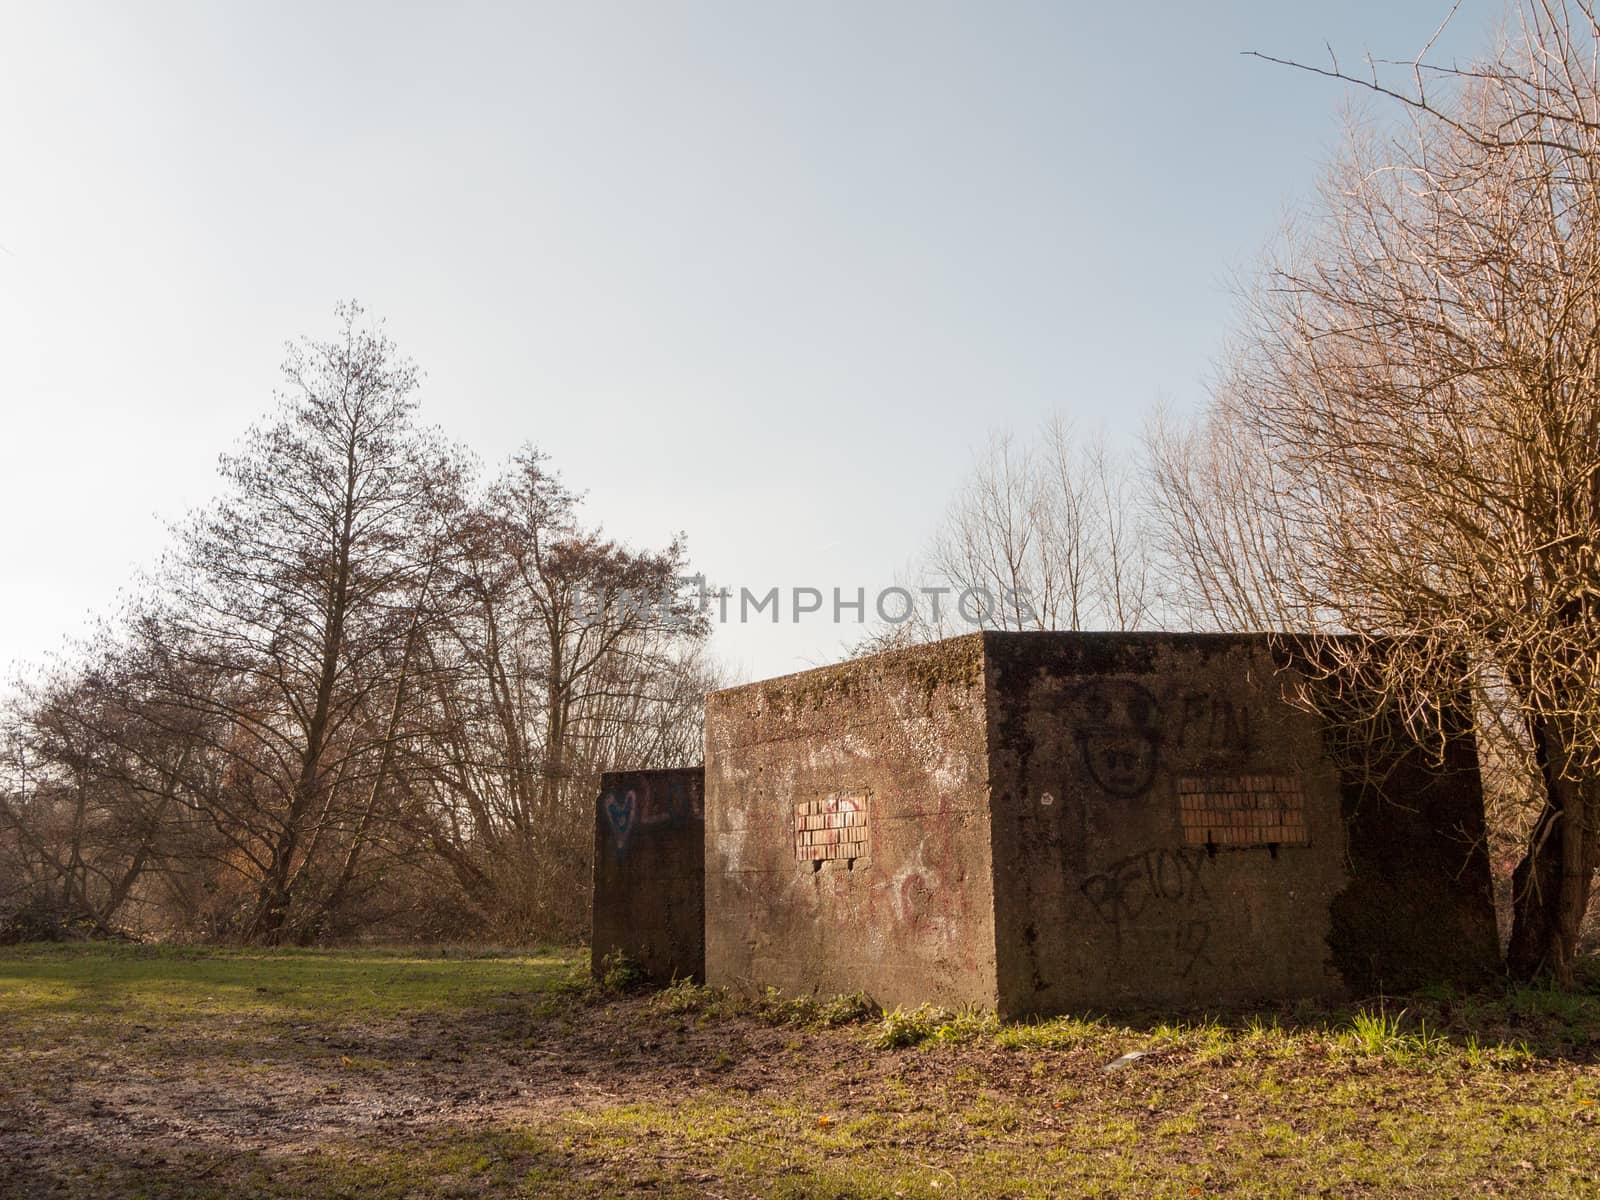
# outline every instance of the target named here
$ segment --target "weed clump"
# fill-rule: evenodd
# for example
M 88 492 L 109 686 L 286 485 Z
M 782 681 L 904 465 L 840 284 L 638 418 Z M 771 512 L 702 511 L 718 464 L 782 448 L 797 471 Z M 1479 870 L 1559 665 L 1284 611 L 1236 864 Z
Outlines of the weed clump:
M 872 1019 L 881 1010 L 863 991 L 824 998 L 811 995 L 785 997 L 778 989 L 769 987 L 754 1003 L 754 1012 L 757 1017 L 772 1025 L 831 1028 L 859 1023 Z
M 873 1000 L 862 992 L 824 997 L 808 995 L 787 998 L 778 988 L 769 987 L 753 998 L 742 997 L 727 989 L 705 986 L 683 978 L 651 996 L 648 1006 L 657 1013 L 680 1015 L 697 1015 L 704 1019 L 745 1015 L 774 1026 L 817 1028 L 836 1028 L 872 1020 L 881 1011 Z
M 996 1034 L 1001 1027 L 994 1012 L 972 1006 L 966 1006 L 954 1012 L 925 1003 L 913 1009 L 898 1007 L 884 1014 L 876 1040 L 878 1046 L 885 1049 L 904 1048 L 925 1043 L 944 1044 L 961 1044 Z
M 639 989 L 648 981 L 648 977 L 639 961 L 621 949 L 615 949 L 604 955 L 601 960 L 600 986 L 605 992 L 618 993 Z

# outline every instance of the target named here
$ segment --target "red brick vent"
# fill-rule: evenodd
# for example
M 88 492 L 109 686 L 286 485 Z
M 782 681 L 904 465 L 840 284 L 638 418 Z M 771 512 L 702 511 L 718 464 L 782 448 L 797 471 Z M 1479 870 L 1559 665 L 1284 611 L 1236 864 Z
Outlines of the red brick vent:
M 856 793 L 798 802 L 795 809 L 795 849 L 798 860 L 805 861 L 849 860 L 864 857 L 868 854 L 869 808 L 867 795 Z
M 1304 796 L 1298 777 L 1281 775 L 1241 775 L 1221 777 L 1180 777 L 1177 782 L 1185 844 L 1227 847 L 1278 844 L 1309 845 L 1305 816 Z

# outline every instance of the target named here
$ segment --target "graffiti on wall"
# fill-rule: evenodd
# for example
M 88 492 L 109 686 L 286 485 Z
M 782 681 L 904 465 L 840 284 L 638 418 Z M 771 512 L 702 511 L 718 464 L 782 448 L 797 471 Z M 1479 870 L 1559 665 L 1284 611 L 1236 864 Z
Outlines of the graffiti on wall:
M 1103 791 L 1117 798 L 1132 799 L 1146 795 L 1162 768 L 1164 755 L 1177 755 L 1211 768 L 1243 764 L 1257 746 L 1249 704 L 1227 695 L 1207 690 L 1189 690 L 1167 698 L 1165 704 L 1146 686 L 1129 680 L 1097 680 L 1079 687 L 1069 699 L 1077 754 L 1088 777 Z
M 1151 905 L 1164 902 L 1192 904 L 1210 898 L 1201 873 L 1207 857 L 1203 851 L 1189 848 L 1156 848 L 1131 855 L 1112 864 L 1105 870 L 1083 880 L 1080 890 L 1102 920 L 1120 927 L 1136 922 Z
M 1072 698 L 1075 739 L 1079 755 L 1090 778 L 1104 791 L 1116 797 L 1130 799 L 1144 795 L 1155 780 L 1160 763 L 1162 732 L 1162 708 L 1148 688 L 1131 681 L 1095 681 L 1079 688 Z
M 962 877 L 962 858 L 958 842 L 950 838 L 946 829 L 942 835 L 936 831 L 920 839 L 913 854 L 902 861 L 901 868 L 882 885 L 882 896 L 891 903 L 897 942 L 902 948 L 919 947 L 919 951 L 944 956 L 973 954 L 980 940 L 963 934 L 971 932 L 968 891 L 958 885 Z
M 1255 691 L 1206 687 L 1162 686 L 1126 679 L 1097 679 L 1080 684 L 1067 698 L 1074 759 L 1087 785 L 1078 801 L 1070 784 L 1060 802 L 1063 864 L 1095 916 L 1108 926 L 1119 952 L 1136 942 L 1141 952 L 1173 961 L 1184 977 L 1210 961 L 1212 900 L 1205 882 L 1218 849 L 1234 847 L 1307 844 L 1304 794 L 1298 776 L 1251 772 L 1263 735 L 1255 726 Z M 1092 874 L 1082 874 L 1090 846 L 1126 816 L 1120 804 L 1097 816 L 1093 796 L 1133 802 L 1149 796 L 1169 772 L 1185 772 L 1171 782 L 1179 847 L 1159 846 L 1127 856 Z
M 1250 708 L 1233 698 L 1208 691 L 1188 691 L 1178 698 L 1175 707 L 1179 715 L 1173 741 L 1174 749 L 1198 753 L 1204 760 L 1229 761 L 1247 758 L 1254 749 L 1255 741 Z
M 1120 944 L 1124 933 L 1137 932 L 1141 936 L 1169 940 L 1183 976 L 1188 976 L 1198 964 L 1211 962 L 1206 954 L 1212 929 L 1206 912 L 1211 898 L 1203 878 L 1209 858 L 1204 850 L 1186 848 L 1153 848 L 1126 857 L 1083 880 L 1079 889 L 1098 917 L 1109 926 Z
M 655 775 L 641 774 L 625 777 L 600 795 L 599 807 L 610 833 L 610 839 L 614 852 L 619 859 L 625 856 L 637 830 L 704 821 L 703 783 L 697 773 L 686 772 L 681 775 L 661 773 Z

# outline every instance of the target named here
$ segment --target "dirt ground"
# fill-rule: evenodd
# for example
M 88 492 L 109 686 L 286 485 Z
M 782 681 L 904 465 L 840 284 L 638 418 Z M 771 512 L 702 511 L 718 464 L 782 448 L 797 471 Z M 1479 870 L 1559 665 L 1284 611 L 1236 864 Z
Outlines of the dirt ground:
M 855 1030 L 794 1030 L 736 1017 L 709 1023 L 660 1020 L 643 996 L 610 999 L 555 1017 L 529 1015 L 528 998 L 511 995 L 493 1010 L 321 1023 L 290 1023 L 266 1037 L 228 1030 L 131 1026 L 123 1045 L 60 1055 L 64 1060 L 27 1095 L 0 1094 L 0 1196 L 79 1195 L 203 1193 L 209 1180 L 234 1176 L 242 1161 L 283 1162 L 354 1144 L 365 1152 L 437 1145 L 477 1126 L 539 1130 L 569 1127 L 621 1105 L 674 1107 L 691 1098 L 767 1098 L 824 1115 L 871 1103 L 874 1085 L 889 1077 L 938 1090 L 943 1064 L 874 1054 Z M 603 1190 L 666 1173 L 681 1183 L 712 1183 L 712 1172 L 674 1169 L 684 1160 L 665 1139 L 641 1139 L 616 1154 L 601 1146 L 565 1158 L 569 1181 Z M 994 1049 L 984 1056 L 990 1081 L 1018 1096 L 1042 1090 L 1017 1061 Z
M 1351 1032 L 1313 1024 L 1285 1030 L 1262 1024 L 1057 1023 L 1013 1036 L 992 1029 L 888 1050 L 876 1021 L 830 1029 L 725 1009 L 713 999 L 675 1007 L 648 993 L 613 997 L 581 989 L 570 969 L 558 987 L 485 991 L 454 1003 L 396 1001 L 379 1013 L 352 1003 L 294 1006 L 261 986 L 265 1007 L 249 1004 L 250 988 L 168 1002 L 117 984 L 0 998 L 0 1197 L 173 1197 L 823 1196 L 827 1197 L 1324 1195 L 1329 1196 L 1600 1195 L 1600 1039 L 1593 1038 L 1587 999 L 1561 1021 L 1566 1041 L 1550 1052 L 1463 1037 L 1437 1043 L 1383 1027 L 1363 1050 Z M 1108 1072 L 1118 1054 L 1143 1048 L 1148 1056 Z

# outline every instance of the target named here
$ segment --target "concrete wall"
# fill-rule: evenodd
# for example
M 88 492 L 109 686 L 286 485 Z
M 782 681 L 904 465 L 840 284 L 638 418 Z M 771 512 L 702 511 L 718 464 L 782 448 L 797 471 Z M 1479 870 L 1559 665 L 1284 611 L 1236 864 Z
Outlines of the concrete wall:
M 1391 751 L 1405 736 L 1393 728 L 1374 731 L 1366 742 L 1341 751 L 1341 811 L 1346 828 L 1347 886 L 1334 901 L 1329 942 L 1332 961 L 1351 992 L 1360 995 L 1401 991 L 1441 980 L 1476 986 L 1504 975 L 1494 914 L 1482 795 L 1473 735 L 1466 729 L 1450 742 L 1445 763 L 1435 763 L 1414 748 L 1400 755 Z
M 704 980 L 704 771 L 695 769 L 604 773 L 596 808 L 591 950 L 593 971 L 598 978 L 603 957 L 616 949 L 626 952 L 655 980 L 666 982 L 678 976 Z
M 716 693 L 707 704 L 707 979 L 713 984 L 748 989 L 774 984 L 790 993 L 866 991 L 882 1003 L 996 1003 L 982 639 L 976 635 Z
M 1387 746 L 1381 755 L 1382 787 L 1333 752 L 1321 720 L 1283 698 L 1299 676 L 1287 657 L 1264 637 L 1185 635 L 984 634 L 991 767 L 1000 1009 L 1005 1016 L 1161 1004 L 1216 1004 L 1270 997 L 1335 996 L 1444 978 L 1473 979 L 1493 970 L 1498 956 L 1470 735 L 1452 747 L 1451 771 L 1430 771 L 1416 751 Z

